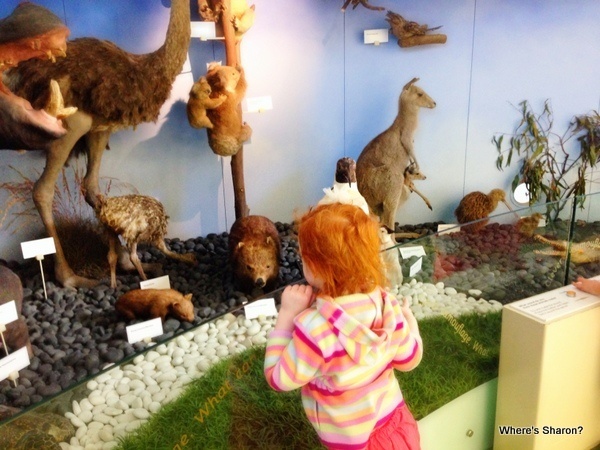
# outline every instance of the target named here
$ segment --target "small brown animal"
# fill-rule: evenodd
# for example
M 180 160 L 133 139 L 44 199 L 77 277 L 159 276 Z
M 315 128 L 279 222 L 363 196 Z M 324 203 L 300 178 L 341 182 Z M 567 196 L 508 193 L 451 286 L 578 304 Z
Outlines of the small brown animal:
M 253 288 L 263 288 L 267 290 L 272 290 L 278 282 L 280 249 L 280 240 L 278 232 L 272 221 L 263 216 L 251 216 L 253 215 L 237 219 L 231 228 L 229 236 L 229 246 L 230 262 L 236 284 L 246 292 L 251 292 Z
M 245 95 L 247 85 L 242 67 L 221 66 L 216 63 L 211 63 L 206 74 L 206 78 L 212 90 L 211 98 L 216 98 L 222 95 L 226 95 L 226 100 L 216 108 L 207 110 L 207 115 L 214 128 L 207 129 L 208 143 L 215 154 L 222 156 L 231 156 L 237 154 L 244 142 L 251 138 L 252 130 L 250 126 L 243 122 L 238 108 Z
M 135 289 L 127 292 L 118 299 L 115 305 L 117 311 L 128 319 L 131 320 L 138 318 L 151 319 L 160 317 L 164 321 L 167 315 L 171 315 L 180 320 L 191 322 L 194 320 L 194 311 L 193 304 L 191 300 L 192 294 L 183 295 L 179 291 L 172 289 Z
M 539 213 L 535 213 L 530 216 L 520 218 L 515 226 L 518 232 L 525 237 L 532 237 L 537 229 L 540 221 L 544 217 Z
M 226 99 L 226 95 L 220 95 L 215 98 L 210 98 L 212 90 L 205 77 L 201 77 L 195 82 L 190 91 L 186 109 L 188 120 L 191 126 L 195 128 L 207 128 L 212 129 L 213 125 L 206 113 L 207 110 L 216 108 L 222 104 Z
M 6 330 L 4 333 L 4 340 L 6 344 L 11 352 L 18 350 L 26 345 L 28 351 L 29 357 L 33 357 L 33 352 L 31 347 L 27 325 L 24 318 L 21 314 L 23 299 L 23 290 L 21 281 L 19 277 L 7 267 L 0 265 L 0 306 L 14 300 L 18 319 L 6 325 Z M 5 356 L 5 349 L 2 349 L 1 357 Z M 4 347 L 2 341 L 0 341 L 0 348 Z
M 493 189 L 488 195 L 478 191 L 472 192 L 466 195 L 460 202 L 455 211 L 455 215 L 459 224 L 466 224 L 470 222 L 475 222 L 461 227 L 462 230 L 474 233 L 482 229 L 490 220 L 479 220 L 486 219 L 496 208 L 499 202 L 503 202 L 511 212 L 512 209 L 506 200 L 505 192 L 501 189 Z

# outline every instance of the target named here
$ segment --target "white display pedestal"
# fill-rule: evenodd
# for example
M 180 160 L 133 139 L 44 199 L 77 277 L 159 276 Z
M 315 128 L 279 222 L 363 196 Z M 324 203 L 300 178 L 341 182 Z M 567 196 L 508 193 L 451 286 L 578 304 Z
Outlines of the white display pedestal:
M 582 292 L 570 286 L 558 289 L 507 305 L 503 310 L 496 417 L 494 435 L 494 450 L 538 450 L 591 449 L 600 443 L 600 298 Z

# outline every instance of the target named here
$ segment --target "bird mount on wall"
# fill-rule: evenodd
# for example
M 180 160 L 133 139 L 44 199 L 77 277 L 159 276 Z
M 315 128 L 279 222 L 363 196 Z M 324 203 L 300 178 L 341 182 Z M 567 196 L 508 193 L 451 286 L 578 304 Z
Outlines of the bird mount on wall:
M 406 20 L 400 15 L 392 11 L 388 10 L 386 18 L 391 28 L 392 34 L 398 38 L 398 45 L 403 48 L 430 44 L 444 44 L 447 39 L 446 34 L 425 34 L 441 28 L 441 26 L 430 28 L 426 25 L 421 25 L 416 22 Z
M 385 8 L 371 5 L 369 4 L 369 0 L 345 0 L 344 4 L 341 10 L 342 12 L 346 12 L 345 11 L 350 4 L 352 4 L 354 10 L 360 4 L 364 6 L 366 8 L 371 10 L 380 11 L 385 10 Z

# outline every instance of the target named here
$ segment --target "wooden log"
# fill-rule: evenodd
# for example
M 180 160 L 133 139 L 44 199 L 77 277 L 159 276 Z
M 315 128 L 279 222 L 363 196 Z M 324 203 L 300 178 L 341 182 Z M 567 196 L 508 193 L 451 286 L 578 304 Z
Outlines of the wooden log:
M 430 34 L 432 35 L 411 36 L 398 39 L 398 45 L 404 48 L 416 46 L 420 45 L 435 44 L 442 44 L 446 43 L 447 37 L 445 34 Z

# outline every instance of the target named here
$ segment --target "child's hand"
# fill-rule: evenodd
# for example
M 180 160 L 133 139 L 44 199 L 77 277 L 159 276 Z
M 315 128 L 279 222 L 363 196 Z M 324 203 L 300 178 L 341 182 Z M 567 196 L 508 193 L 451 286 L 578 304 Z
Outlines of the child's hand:
M 295 316 L 309 307 L 313 300 L 313 288 L 309 285 L 295 284 L 297 285 L 288 285 L 283 291 L 281 299 L 281 312 L 285 311 L 285 313 Z
M 314 299 L 313 294 L 313 288 L 309 285 L 288 285 L 284 290 L 281 297 L 281 306 L 275 326 L 275 330 L 283 330 L 292 331 L 294 327 L 294 318 L 300 313 L 309 307 Z
M 401 306 L 403 315 L 410 329 L 410 332 L 414 334 L 419 335 L 418 323 L 412 312 L 409 305 L 408 298 L 404 296 L 402 308 Z
M 571 284 L 582 291 L 595 295 L 600 295 L 600 281 L 586 278 L 579 276 L 576 281 Z

